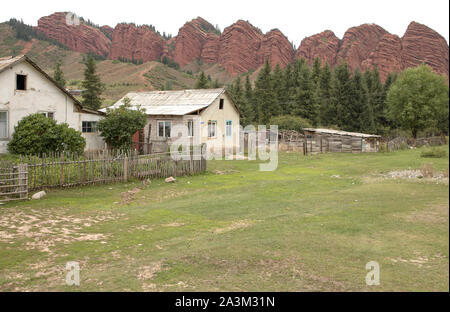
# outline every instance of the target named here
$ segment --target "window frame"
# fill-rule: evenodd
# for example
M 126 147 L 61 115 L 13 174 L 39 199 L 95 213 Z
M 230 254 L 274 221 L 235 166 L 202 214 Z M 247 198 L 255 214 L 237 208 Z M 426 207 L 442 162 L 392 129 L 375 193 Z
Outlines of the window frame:
M 226 137 L 232 137 L 233 132 L 232 129 L 232 120 L 226 120 L 225 123 L 225 133 Z M 229 134 L 228 132 L 229 129 Z
M 55 112 L 51 111 L 40 111 L 39 113 L 43 115 L 47 118 L 49 118 L 55 120 Z M 49 114 L 52 114 L 52 117 L 49 117 Z
M 157 120 L 157 129 L 158 137 L 161 138 L 170 138 L 171 136 L 172 121 L 170 120 Z M 163 134 L 161 137 L 160 132 L 160 123 L 162 123 L 164 124 L 163 129 Z M 170 124 L 169 125 L 169 136 L 166 135 L 166 123 Z
M 3 137 L 0 136 L 0 140 L 4 140 L 9 138 L 9 111 L 7 110 L 0 110 L 0 113 L 5 113 L 6 116 L 5 121 L 5 126 L 6 128 L 5 132 L 7 134 Z
M 98 121 L 82 121 L 82 133 L 97 133 L 98 131 Z M 85 131 L 86 128 L 86 130 L 90 129 L 90 131 Z M 87 125 L 89 123 L 90 126 Z M 86 124 L 86 127 L 85 125 Z
M 16 73 L 16 81 L 15 90 L 18 91 L 27 91 L 27 85 L 28 79 L 28 75 L 24 74 L 20 74 Z M 18 78 L 19 76 L 23 76 L 24 78 L 24 89 L 20 89 L 16 88 L 18 87 Z
M 208 138 L 217 138 L 217 121 L 215 120 L 209 120 L 208 123 Z M 214 129 L 214 134 L 212 137 L 211 132 L 212 132 L 211 129 Z M 210 127 L 214 126 L 213 127 L 213 128 Z
M 188 129 L 187 136 L 189 137 L 193 137 L 194 135 L 194 120 L 192 119 L 188 119 L 187 122 L 187 131 Z M 191 123 L 191 127 L 190 125 Z

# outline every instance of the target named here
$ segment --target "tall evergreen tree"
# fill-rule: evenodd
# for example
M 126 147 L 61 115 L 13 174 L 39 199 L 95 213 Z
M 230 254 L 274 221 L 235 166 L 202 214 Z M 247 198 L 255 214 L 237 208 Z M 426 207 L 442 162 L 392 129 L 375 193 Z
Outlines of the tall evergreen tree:
M 277 116 L 282 114 L 282 105 L 281 105 L 283 90 L 283 72 L 279 64 L 277 64 L 274 69 L 272 73 L 272 84 L 273 94 L 275 98 L 271 108 L 271 116 Z
M 209 84 L 209 81 L 207 77 L 203 71 L 202 71 L 199 76 L 197 80 L 195 85 L 195 89 L 207 89 Z
M 212 84 L 211 87 L 214 88 L 220 88 L 220 84 L 218 79 L 216 78 Z
M 244 97 L 246 102 L 244 107 L 245 107 L 243 124 L 244 126 L 252 123 L 256 121 L 257 116 L 255 116 L 257 112 L 257 108 L 253 97 L 253 91 L 249 76 L 247 75 L 246 77 Z
M 275 99 L 274 98 L 272 86 L 271 67 L 267 59 L 265 65 L 259 73 L 256 81 L 255 82 L 254 98 L 256 102 L 257 108 L 257 114 L 258 118 L 257 122 L 267 125 L 269 121 L 273 115 L 271 110 Z
M 281 94 L 279 94 L 279 99 L 281 114 L 285 115 L 292 114 L 293 110 L 293 100 L 294 96 L 293 92 L 294 90 L 293 86 L 294 86 L 292 69 L 292 65 L 288 64 L 285 69 L 283 73 L 281 90 Z
M 340 127 L 345 126 L 345 122 L 348 118 L 348 112 L 346 108 L 350 103 L 352 94 L 352 83 L 351 79 L 350 72 L 346 63 L 341 63 L 335 68 L 332 83 L 331 102 L 329 108 L 328 116 L 330 116 L 329 125 L 336 125 Z
M 96 64 L 93 56 L 89 55 L 86 59 L 84 63 L 86 67 L 84 73 L 84 79 L 82 82 L 83 91 L 82 94 L 82 104 L 92 109 L 96 110 L 100 108 L 102 103 L 100 96 L 105 88 L 104 84 L 100 81 L 100 76 L 96 74 Z
M 321 67 L 321 60 L 317 57 L 315 57 L 313 65 L 312 72 L 311 76 L 313 84 L 317 85 L 319 81 L 320 77 Z
M 384 87 L 381 81 L 377 68 L 376 67 L 371 70 L 367 70 L 364 74 L 364 79 L 366 83 L 367 89 L 367 94 L 369 105 L 374 113 L 373 117 L 374 123 L 374 131 L 378 133 L 383 133 L 385 130 L 388 122 L 385 116 L 386 110 L 384 95 Z
M 365 86 L 364 81 L 360 72 L 359 69 L 356 69 L 353 75 L 352 80 L 352 96 L 348 110 L 347 120 L 345 121 L 346 127 L 345 129 L 351 131 L 362 132 L 366 131 L 369 132 L 373 131 L 373 112 L 371 108 L 368 104 L 367 95 L 367 90 Z
M 55 68 L 54 74 L 53 77 L 57 84 L 62 87 L 65 88 L 66 84 L 66 80 L 65 80 L 63 72 L 61 68 L 61 63 L 59 62 L 57 62 Z
M 328 64 L 329 63 L 325 63 L 325 66 L 321 70 L 319 81 L 320 102 L 319 105 L 319 121 L 321 125 L 326 125 L 331 124 L 330 122 L 334 117 L 332 114 L 333 110 L 331 107 L 332 104 L 330 100 L 331 94 L 331 89 L 332 73 Z
M 311 76 L 311 71 L 309 67 L 305 65 L 300 68 L 299 75 L 297 78 L 298 83 L 298 87 L 296 89 L 296 106 L 294 111 L 297 115 L 313 122 L 316 120 L 317 113 L 317 109 L 313 100 L 313 88 Z

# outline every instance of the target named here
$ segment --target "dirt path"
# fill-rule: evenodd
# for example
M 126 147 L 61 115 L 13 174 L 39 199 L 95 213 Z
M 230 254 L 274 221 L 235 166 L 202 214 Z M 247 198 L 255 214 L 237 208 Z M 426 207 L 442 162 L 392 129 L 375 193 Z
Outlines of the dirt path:
M 150 81 L 145 78 L 147 77 L 143 76 L 149 71 L 153 69 L 157 64 L 152 62 L 152 63 L 143 70 L 138 73 L 138 76 L 141 81 L 145 84 L 147 84 L 152 88 L 150 89 L 154 89 L 154 88 Z
M 21 54 L 25 55 L 26 54 L 30 51 L 33 46 L 35 42 L 35 39 L 33 39 L 30 41 L 25 43 L 24 49 L 21 52 Z

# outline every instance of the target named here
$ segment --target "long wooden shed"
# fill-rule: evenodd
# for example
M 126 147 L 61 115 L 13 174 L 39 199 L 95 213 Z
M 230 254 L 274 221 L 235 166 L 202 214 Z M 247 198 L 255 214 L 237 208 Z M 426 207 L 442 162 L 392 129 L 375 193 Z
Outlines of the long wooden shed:
M 304 153 L 308 153 L 339 152 L 357 153 L 366 152 L 377 152 L 379 149 L 381 136 L 372 134 L 368 134 L 329 129 L 317 128 L 304 128 L 305 141 L 304 146 Z

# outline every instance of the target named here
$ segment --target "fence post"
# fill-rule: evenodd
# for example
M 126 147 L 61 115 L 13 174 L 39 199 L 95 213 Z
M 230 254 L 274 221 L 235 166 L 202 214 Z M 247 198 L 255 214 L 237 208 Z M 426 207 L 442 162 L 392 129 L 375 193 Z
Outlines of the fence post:
M 26 163 L 22 163 L 18 165 L 18 172 L 19 170 L 18 180 L 20 196 L 21 199 L 26 199 L 28 196 L 28 166 Z
M 61 153 L 60 162 L 61 160 L 61 164 L 60 181 L 60 185 L 63 186 L 64 184 L 64 153 Z
M 128 181 L 128 158 L 126 155 L 124 158 L 123 178 L 123 181 Z

